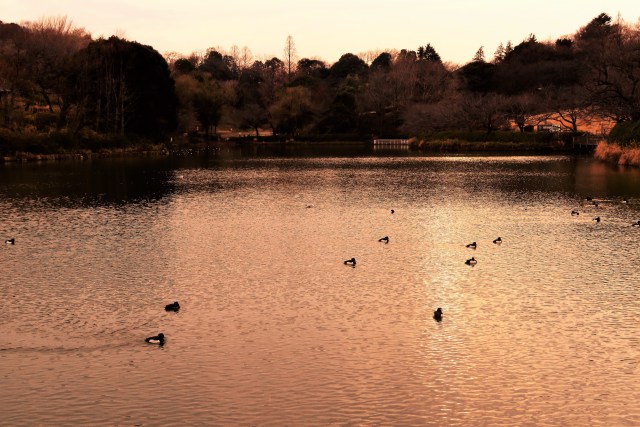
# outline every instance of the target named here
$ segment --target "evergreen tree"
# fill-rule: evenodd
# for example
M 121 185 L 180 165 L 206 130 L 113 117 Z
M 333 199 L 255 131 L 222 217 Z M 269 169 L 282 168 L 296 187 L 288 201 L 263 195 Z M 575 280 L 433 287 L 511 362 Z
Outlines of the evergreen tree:
M 494 54 L 494 63 L 498 63 L 503 61 L 505 57 L 505 49 L 502 43 L 500 43 Z
M 485 59 L 484 48 L 482 45 L 477 51 L 474 56 L 472 60 L 474 62 L 485 62 Z

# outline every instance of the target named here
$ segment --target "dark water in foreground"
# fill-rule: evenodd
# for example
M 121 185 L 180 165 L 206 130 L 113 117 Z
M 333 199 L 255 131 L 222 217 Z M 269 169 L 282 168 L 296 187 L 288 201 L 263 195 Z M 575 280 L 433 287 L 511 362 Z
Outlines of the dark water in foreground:
M 401 152 L 372 153 L 362 150 L 275 152 L 223 148 L 206 154 L 159 159 L 123 159 L 49 164 L 0 166 L 0 238 L 16 237 L 16 244 L 0 246 L 0 404 L 2 425 L 343 425 L 640 425 L 640 375 L 639 228 L 630 225 L 640 218 L 640 172 L 603 165 L 586 158 L 502 156 L 413 157 Z M 144 338 L 162 331 L 168 338 L 164 348 L 146 344 Z M 178 314 L 165 312 L 163 306 L 177 299 L 183 308 Z M 431 319 L 436 306 L 446 313 L 440 324 Z M 356 256 L 357 268 L 346 267 L 341 261 Z M 475 268 L 463 264 L 472 255 L 479 261 Z M 589 205 L 584 196 L 593 196 L 600 206 Z M 490 243 L 499 235 L 505 242 L 500 246 Z M 388 244 L 377 242 L 382 235 L 391 237 Z M 476 240 L 476 251 L 464 246 Z

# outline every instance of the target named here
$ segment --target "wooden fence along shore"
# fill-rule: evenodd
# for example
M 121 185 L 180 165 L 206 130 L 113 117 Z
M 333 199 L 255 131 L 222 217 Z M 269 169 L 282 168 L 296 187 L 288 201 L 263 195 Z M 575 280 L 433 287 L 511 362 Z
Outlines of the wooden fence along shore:
M 580 150 L 594 150 L 600 142 L 605 141 L 605 137 L 600 135 L 582 135 L 572 137 L 572 148 Z M 384 148 L 408 148 L 410 145 L 409 139 L 373 139 L 373 147 Z
M 394 147 L 409 146 L 409 143 L 410 144 L 408 139 L 374 139 L 373 141 L 373 145 L 376 146 Z
M 574 136 L 572 139 L 572 147 L 575 149 L 595 149 L 600 142 L 605 141 L 605 139 L 603 136 L 585 135 L 580 136 Z

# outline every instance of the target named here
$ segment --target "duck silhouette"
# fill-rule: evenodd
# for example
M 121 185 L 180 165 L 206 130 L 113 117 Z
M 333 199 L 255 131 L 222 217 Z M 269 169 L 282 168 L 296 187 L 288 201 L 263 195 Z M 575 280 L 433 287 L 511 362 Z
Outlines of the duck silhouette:
M 15 238 L 13 238 L 5 240 L 5 244 L 8 244 L 15 245 Z
M 355 266 L 356 264 L 356 259 L 354 258 L 352 258 L 343 262 L 345 263 L 343 264 L 348 265 Z
M 159 344 L 160 346 L 164 345 L 165 341 L 165 338 L 163 333 L 159 333 L 158 335 L 146 338 L 144 342 L 155 344 Z
M 391 209 L 391 214 L 394 214 L 395 212 L 395 210 L 393 209 Z
M 441 308 L 437 308 L 437 309 L 438 310 L 434 311 L 433 318 L 438 322 L 442 320 L 443 313 Z
M 636 227 L 640 227 L 640 220 L 637 221 L 633 223 L 632 222 L 632 226 Z
M 579 212 L 575 210 L 572 210 L 571 213 L 572 216 L 578 216 L 579 214 Z
M 389 243 L 389 238 L 390 237 L 386 236 L 384 237 L 383 237 L 379 239 L 378 238 L 378 242 L 382 242 Z
M 501 237 L 498 237 L 492 241 L 494 242 L 492 243 L 497 244 L 501 244 L 502 242 L 502 241 Z
M 174 303 L 166 305 L 165 308 L 166 311 L 172 311 L 176 312 L 180 310 L 180 306 L 178 302 L 176 300 Z
M 474 257 L 471 258 L 465 261 L 465 264 L 473 266 L 477 264 L 477 259 L 476 261 Z
M 467 248 L 476 249 L 477 245 L 477 244 L 475 241 L 471 243 L 466 245 Z
M 599 216 L 595 217 L 593 219 L 596 223 L 600 223 L 601 220 Z

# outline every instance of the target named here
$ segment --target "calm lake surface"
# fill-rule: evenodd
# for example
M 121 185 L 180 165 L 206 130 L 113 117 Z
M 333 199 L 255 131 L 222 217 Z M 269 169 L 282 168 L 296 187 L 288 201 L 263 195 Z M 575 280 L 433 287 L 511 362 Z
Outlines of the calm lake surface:
M 601 164 L 588 158 L 556 156 L 418 156 L 403 152 L 374 152 L 364 148 L 289 148 L 220 148 L 201 154 L 158 159 L 140 158 L 0 166 L 0 238 L 16 238 L 16 244 L 0 246 L 0 404 L 2 425 L 439 425 L 454 426 L 571 425 L 640 426 L 640 228 L 630 226 L 640 218 L 640 171 Z M 160 331 L 168 338 L 163 347 L 143 342 Z M 164 306 L 177 300 L 183 308 L 177 313 L 164 312 Z M 446 313 L 441 323 L 431 317 L 438 306 Z M 355 269 L 342 263 L 352 256 L 358 260 Z M 473 255 L 479 262 L 474 268 L 464 264 Z M 597 207 L 584 200 L 587 194 L 599 203 Z M 477 250 L 464 247 L 476 240 Z M 503 245 L 491 243 L 500 235 Z

